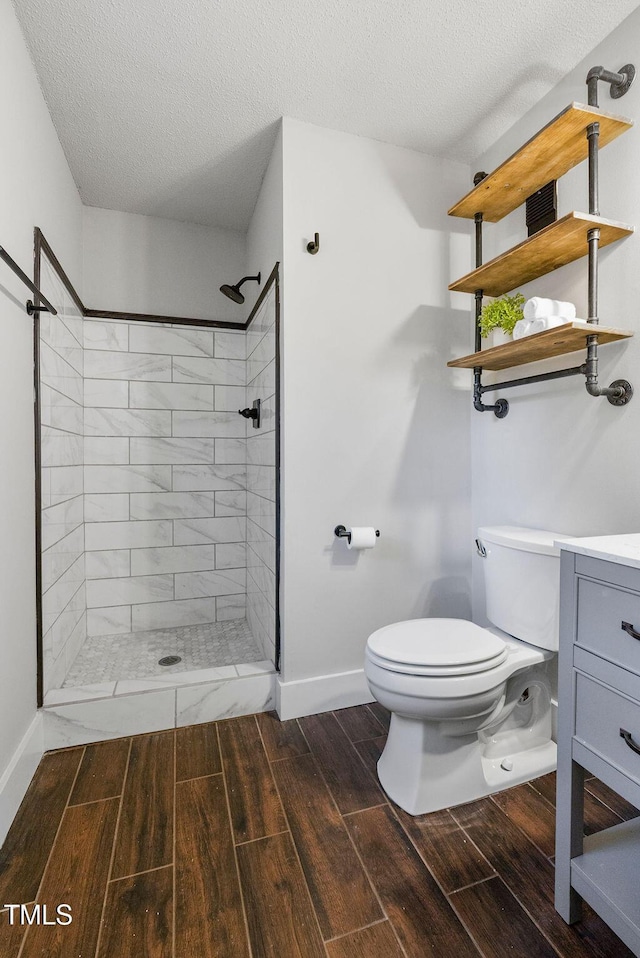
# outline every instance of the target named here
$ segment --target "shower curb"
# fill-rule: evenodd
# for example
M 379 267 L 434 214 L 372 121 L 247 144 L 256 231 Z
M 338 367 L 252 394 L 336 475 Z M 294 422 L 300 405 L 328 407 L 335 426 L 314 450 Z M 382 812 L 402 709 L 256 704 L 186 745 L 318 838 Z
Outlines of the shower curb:
M 44 750 L 56 749 L 125 736 L 142 734 L 209 722 L 274 709 L 276 673 L 272 672 L 196 684 L 134 692 L 43 707 L 41 711 L 44 725 Z

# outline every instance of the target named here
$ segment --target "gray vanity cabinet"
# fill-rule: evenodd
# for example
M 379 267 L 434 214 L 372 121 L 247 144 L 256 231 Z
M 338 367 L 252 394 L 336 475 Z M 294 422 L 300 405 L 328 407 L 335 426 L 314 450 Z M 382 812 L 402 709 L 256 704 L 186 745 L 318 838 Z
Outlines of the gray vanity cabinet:
M 556 863 L 556 909 L 567 922 L 579 921 L 583 899 L 600 915 L 635 954 L 640 957 L 640 817 L 583 839 L 583 782 L 586 771 L 596 776 L 636 807 L 640 807 L 640 569 L 562 549 L 561 568 Z

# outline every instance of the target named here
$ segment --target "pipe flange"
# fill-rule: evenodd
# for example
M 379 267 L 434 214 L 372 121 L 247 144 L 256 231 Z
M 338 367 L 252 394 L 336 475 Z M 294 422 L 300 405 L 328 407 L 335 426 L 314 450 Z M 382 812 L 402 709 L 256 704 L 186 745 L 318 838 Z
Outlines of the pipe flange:
M 632 84 L 635 76 L 635 68 L 633 64 L 626 64 L 617 71 L 625 77 L 622 83 L 610 85 L 610 97 L 616 99 L 624 96 Z
M 507 400 L 499 397 L 495 404 L 494 413 L 497 419 L 501 419 L 505 418 L 509 411 L 509 404 Z
M 611 383 L 609 389 L 621 389 L 622 391 L 620 395 L 616 396 L 609 395 L 607 398 L 610 403 L 615 406 L 623 406 L 629 403 L 633 396 L 633 387 L 627 380 L 620 379 Z

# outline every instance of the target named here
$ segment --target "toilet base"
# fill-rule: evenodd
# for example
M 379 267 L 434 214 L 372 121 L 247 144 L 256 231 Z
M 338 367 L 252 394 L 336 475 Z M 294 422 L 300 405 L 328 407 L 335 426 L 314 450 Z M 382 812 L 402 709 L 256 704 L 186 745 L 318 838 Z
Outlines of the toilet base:
M 452 737 L 442 734 L 436 724 L 403 717 L 393 713 L 388 740 L 377 766 L 379 780 L 389 798 L 411 815 L 420 815 L 472 801 L 551 772 L 556 769 L 556 744 L 551 740 L 517 751 L 507 751 L 498 755 L 484 756 L 486 748 L 476 733 Z

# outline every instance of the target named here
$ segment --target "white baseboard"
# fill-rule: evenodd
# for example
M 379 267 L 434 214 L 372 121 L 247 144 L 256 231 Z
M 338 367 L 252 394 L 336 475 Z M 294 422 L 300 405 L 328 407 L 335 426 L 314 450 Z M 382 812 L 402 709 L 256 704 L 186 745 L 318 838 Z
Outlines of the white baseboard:
M 0 846 L 2 845 L 44 752 L 44 738 L 41 714 L 38 711 L 0 779 Z
M 313 714 L 372 702 L 376 699 L 371 695 L 363 669 L 354 671 L 320 676 L 302 680 L 286 682 L 277 677 L 276 688 L 276 710 L 281 721 Z M 552 698 L 552 740 L 557 742 L 557 701 Z
M 289 719 L 352 706 L 369 703 L 374 701 L 368 686 L 363 669 L 353 671 L 326 675 L 290 682 L 282 681 L 279 677 L 276 686 L 276 709 L 281 720 Z

